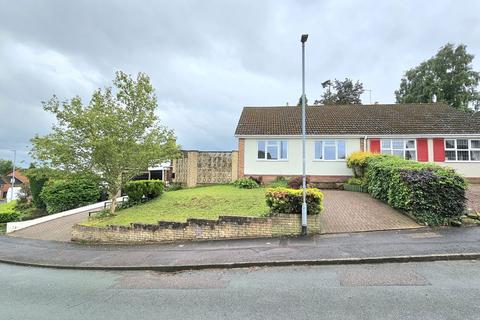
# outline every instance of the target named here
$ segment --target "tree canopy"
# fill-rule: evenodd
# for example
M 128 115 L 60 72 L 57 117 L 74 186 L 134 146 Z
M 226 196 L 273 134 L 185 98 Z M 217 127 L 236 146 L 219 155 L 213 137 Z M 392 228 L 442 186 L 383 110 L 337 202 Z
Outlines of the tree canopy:
M 349 78 L 344 78 L 346 80 L 342 81 L 335 79 L 333 85 L 329 79 L 321 85 L 326 89 L 319 100 L 317 100 L 313 103 L 316 105 L 333 105 L 358 104 L 362 104 L 361 96 L 364 92 L 363 84 L 357 80 L 355 83 Z
M 445 102 L 453 107 L 464 110 L 471 110 L 471 106 L 476 107 L 480 101 L 480 95 L 478 88 L 480 77 L 480 73 L 473 70 L 472 63 L 474 56 L 466 52 L 466 46 L 462 44 L 456 46 L 452 44 L 448 43 L 439 50 L 435 56 L 423 62 L 419 65 L 407 71 L 401 81 L 399 89 L 395 91 L 396 99 L 397 103 L 424 103 L 431 102 L 434 94 L 438 102 Z
M 94 92 L 89 103 L 85 106 L 79 96 L 62 102 L 55 96 L 43 104 L 44 110 L 56 116 L 57 122 L 52 128 L 52 132 L 45 136 L 35 136 L 32 140 L 31 156 L 47 167 L 74 172 L 96 173 L 108 192 L 112 205 L 111 213 L 115 211 L 115 200 L 119 192 L 126 182 L 151 166 L 155 166 L 166 160 L 176 157 L 179 149 L 176 143 L 176 138 L 173 131 L 160 124 L 159 120 L 155 113 L 157 106 L 157 100 L 149 78 L 145 73 L 139 73 L 135 79 L 122 72 L 117 72 L 113 82 L 114 88 L 108 87 L 103 90 L 99 89 Z
M 12 161 L 8 160 L 0 159 L 0 176 L 6 175 L 7 174 L 13 171 L 13 165 Z

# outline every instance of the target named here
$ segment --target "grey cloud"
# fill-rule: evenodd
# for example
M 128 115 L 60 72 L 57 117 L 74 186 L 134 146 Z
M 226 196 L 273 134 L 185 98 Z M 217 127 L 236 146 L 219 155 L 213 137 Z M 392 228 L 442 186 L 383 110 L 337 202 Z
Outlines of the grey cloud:
M 307 95 L 311 101 L 321 95 L 320 83 L 326 79 L 350 77 L 361 80 L 372 93 L 372 100 L 387 103 L 394 101 L 393 92 L 397 87 L 404 71 L 435 54 L 436 50 L 446 42 L 467 43 L 469 52 L 480 55 L 480 24 L 478 18 L 480 4 L 476 1 L 352 1 L 179 1 L 93 1 L 54 1 L 0 0 L 0 121 L 0 149 L 12 146 L 22 150 L 25 161 L 28 141 L 35 134 L 47 133 L 53 119 L 42 111 L 41 102 L 56 93 L 62 100 L 79 94 L 87 102 L 93 89 L 109 85 L 116 69 L 134 74 L 142 70 L 150 75 L 159 99 L 159 113 L 164 123 L 175 130 L 183 147 L 191 149 L 232 149 L 236 148 L 233 132 L 243 105 L 295 104 L 300 94 L 300 33 L 310 33 L 307 45 Z M 479 70 L 480 62 L 478 57 L 475 66 Z M 363 101 L 368 102 L 367 93 Z

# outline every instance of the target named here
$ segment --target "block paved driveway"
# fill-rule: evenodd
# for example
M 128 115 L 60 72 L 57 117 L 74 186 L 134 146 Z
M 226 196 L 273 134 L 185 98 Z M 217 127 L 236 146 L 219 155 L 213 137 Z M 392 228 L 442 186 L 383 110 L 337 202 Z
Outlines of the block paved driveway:
M 473 209 L 474 210 L 480 212 L 480 184 L 471 184 L 468 189 L 466 194 L 467 198 L 467 208 Z
M 43 240 L 48 240 L 68 242 L 71 240 L 71 230 L 73 225 L 82 221 L 86 220 L 88 217 L 88 211 L 83 212 L 61 218 L 56 219 L 36 225 L 23 229 L 16 231 L 7 235 L 11 236 Z
M 321 216 L 322 233 L 336 233 L 403 229 L 409 229 L 422 227 L 407 216 L 395 210 L 386 204 L 373 198 L 367 193 L 354 192 L 335 190 L 321 190 L 324 194 L 324 211 Z

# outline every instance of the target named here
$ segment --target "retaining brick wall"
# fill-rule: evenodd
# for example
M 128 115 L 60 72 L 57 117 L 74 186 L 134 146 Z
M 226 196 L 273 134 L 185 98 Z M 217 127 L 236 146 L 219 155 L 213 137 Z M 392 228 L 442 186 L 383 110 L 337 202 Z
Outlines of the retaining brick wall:
M 74 225 L 72 231 L 72 241 L 79 241 L 109 243 L 165 243 L 177 241 L 192 241 L 271 237 L 300 235 L 301 229 L 301 215 L 289 214 L 281 214 L 275 216 L 262 218 L 231 216 L 222 216 L 217 220 L 189 219 L 184 223 L 160 221 L 154 225 L 133 223 L 129 226 L 109 226 L 104 228 L 78 225 Z M 319 215 L 310 215 L 308 219 L 308 231 L 311 235 L 320 233 L 320 222 Z

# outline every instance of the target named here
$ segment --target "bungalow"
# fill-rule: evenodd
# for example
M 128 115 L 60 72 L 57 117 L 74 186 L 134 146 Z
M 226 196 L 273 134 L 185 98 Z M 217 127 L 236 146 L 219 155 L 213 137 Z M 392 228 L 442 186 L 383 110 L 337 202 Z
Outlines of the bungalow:
M 351 152 L 362 151 L 397 155 L 404 158 L 425 162 L 433 162 L 453 168 L 473 182 L 480 182 L 480 117 L 474 116 L 441 103 L 430 104 L 352 105 L 335 105 L 307 106 L 306 111 L 306 166 L 307 174 L 312 182 L 344 182 L 353 174 L 346 164 L 346 158 Z M 301 175 L 302 170 L 301 107 L 290 106 L 278 107 L 245 107 L 238 122 L 235 135 L 238 140 L 238 177 L 249 176 L 261 177 L 265 183 L 279 176 L 288 177 Z

